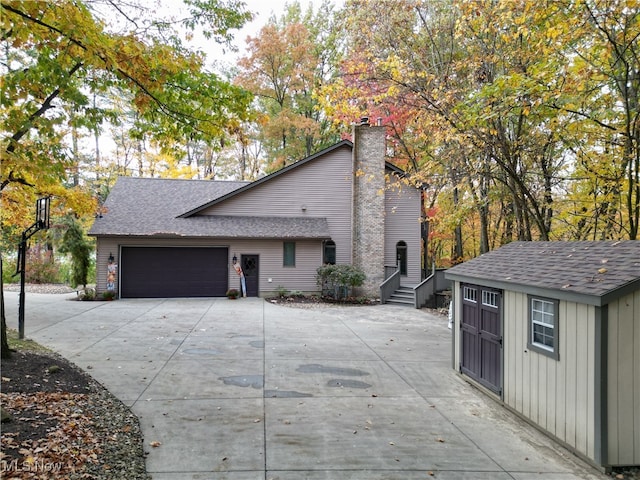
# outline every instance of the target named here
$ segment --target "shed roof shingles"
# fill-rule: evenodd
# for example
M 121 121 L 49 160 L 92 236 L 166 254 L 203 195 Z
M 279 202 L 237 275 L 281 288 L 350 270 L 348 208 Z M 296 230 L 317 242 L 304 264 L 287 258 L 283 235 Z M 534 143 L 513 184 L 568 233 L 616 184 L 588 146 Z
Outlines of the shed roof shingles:
M 553 242 L 514 242 L 449 269 L 446 274 L 452 278 L 461 277 L 489 280 L 524 286 L 554 289 L 595 296 L 601 296 L 640 279 L 640 241 L 555 241 Z
M 185 212 L 244 186 L 249 182 L 205 181 L 120 177 L 111 191 L 104 207 L 105 211 L 102 216 L 96 219 L 88 234 L 98 236 L 157 236 L 232 238 L 328 238 L 328 224 L 326 218 L 300 217 L 194 216 L 187 218 L 177 218 Z

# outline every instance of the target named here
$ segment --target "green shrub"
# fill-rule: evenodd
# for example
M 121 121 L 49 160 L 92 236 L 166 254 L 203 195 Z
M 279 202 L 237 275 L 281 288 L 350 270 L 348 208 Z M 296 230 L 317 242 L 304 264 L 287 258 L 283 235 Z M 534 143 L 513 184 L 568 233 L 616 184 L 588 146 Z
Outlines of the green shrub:
M 3 284 L 15 283 L 19 281 L 19 276 L 13 276 L 16 272 L 16 258 L 11 259 L 3 258 L 2 261 L 2 280 Z
M 343 265 L 334 265 L 329 264 L 321 266 L 317 270 L 317 284 L 321 289 L 323 296 L 327 296 L 336 299 L 343 299 L 351 296 L 353 288 L 363 285 L 366 278 L 365 274 L 358 268 L 351 265 L 341 264 Z
M 105 300 L 113 300 L 115 297 L 116 299 L 116 292 L 112 290 L 107 290 L 102 293 L 102 298 Z
M 77 294 L 80 301 L 91 301 L 95 300 L 97 296 L 96 291 L 94 288 L 85 288 Z
M 70 254 L 71 258 L 71 273 L 69 283 L 74 287 L 78 285 L 85 286 L 88 282 L 89 271 L 91 264 L 91 254 L 92 246 L 86 237 L 79 222 L 76 221 L 74 217 L 67 218 L 67 227 L 62 240 L 60 248 L 60 253 Z

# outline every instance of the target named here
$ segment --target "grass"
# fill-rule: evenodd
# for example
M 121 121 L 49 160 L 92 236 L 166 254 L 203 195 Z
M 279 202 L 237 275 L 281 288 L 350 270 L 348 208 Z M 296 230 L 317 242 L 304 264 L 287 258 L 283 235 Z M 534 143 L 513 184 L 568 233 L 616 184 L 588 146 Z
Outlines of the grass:
M 50 351 L 50 350 L 34 341 L 27 338 L 19 339 L 19 332 L 16 330 L 7 328 L 7 338 L 10 349 L 18 351 L 25 351 L 46 352 Z

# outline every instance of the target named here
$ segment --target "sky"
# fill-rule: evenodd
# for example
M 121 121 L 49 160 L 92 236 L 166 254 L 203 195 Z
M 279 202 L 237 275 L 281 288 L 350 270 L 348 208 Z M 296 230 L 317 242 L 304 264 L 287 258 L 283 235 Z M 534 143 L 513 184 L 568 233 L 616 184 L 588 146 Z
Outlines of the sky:
M 245 41 L 248 36 L 256 36 L 262 27 L 266 24 L 273 13 L 278 17 L 284 13 L 287 0 L 244 0 L 248 10 L 252 12 L 255 16 L 253 21 L 246 24 L 244 28 L 235 33 L 233 44 L 238 48 L 238 52 L 227 52 L 223 53 L 221 48 L 216 52 L 207 55 L 209 58 L 214 57 L 223 63 L 228 63 L 235 64 L 236 59 L 242 57 L 245 53 Z M 304 12 L 311 1 L 308 0 L 300 0 Z
M 207 47 L 203 48 L 207 53 L 209 59 L 215 59 L 222 64 L 235 65 L 237 59 L 243 56 L 246 52 L 246 45 L 245 41 L 248 36 L 257 36 L 261 28 L 266 25 L 273 13 L 278 18 L 285 12 L 287 2 L 292 4 L 292 0 L 243 0 L 247 7 L 247 9 L 255 14 L 255 19 L 251 22 L 246 24 L 244 28 L 235 33 L 233 44 L 238 47 L 238 52 L 222 52 L 222 48 L 212 48 L 210 41 L 207 43 Z M 302 8 L 302 12 L 305 13 L 310 5 L 313 7 L 314 11 L 318 9 L 323 0 L 298 0 Z M 344 4 L 344 0 L 330 0 L 334 5 L 334 10 L 339 9 Z

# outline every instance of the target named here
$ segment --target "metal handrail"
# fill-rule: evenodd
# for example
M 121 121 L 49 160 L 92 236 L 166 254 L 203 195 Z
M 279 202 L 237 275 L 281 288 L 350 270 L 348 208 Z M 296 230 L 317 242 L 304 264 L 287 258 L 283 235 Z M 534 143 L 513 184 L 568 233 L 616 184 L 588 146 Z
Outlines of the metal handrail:
M 400 272 L 400 268 L 398 267 L 395 272 L 388 277 L 380 286 L 380 298 L 381 304 L 385 304 L 386 302 L 391 296 L 400 286 L 400 279 L 401 281 Z

